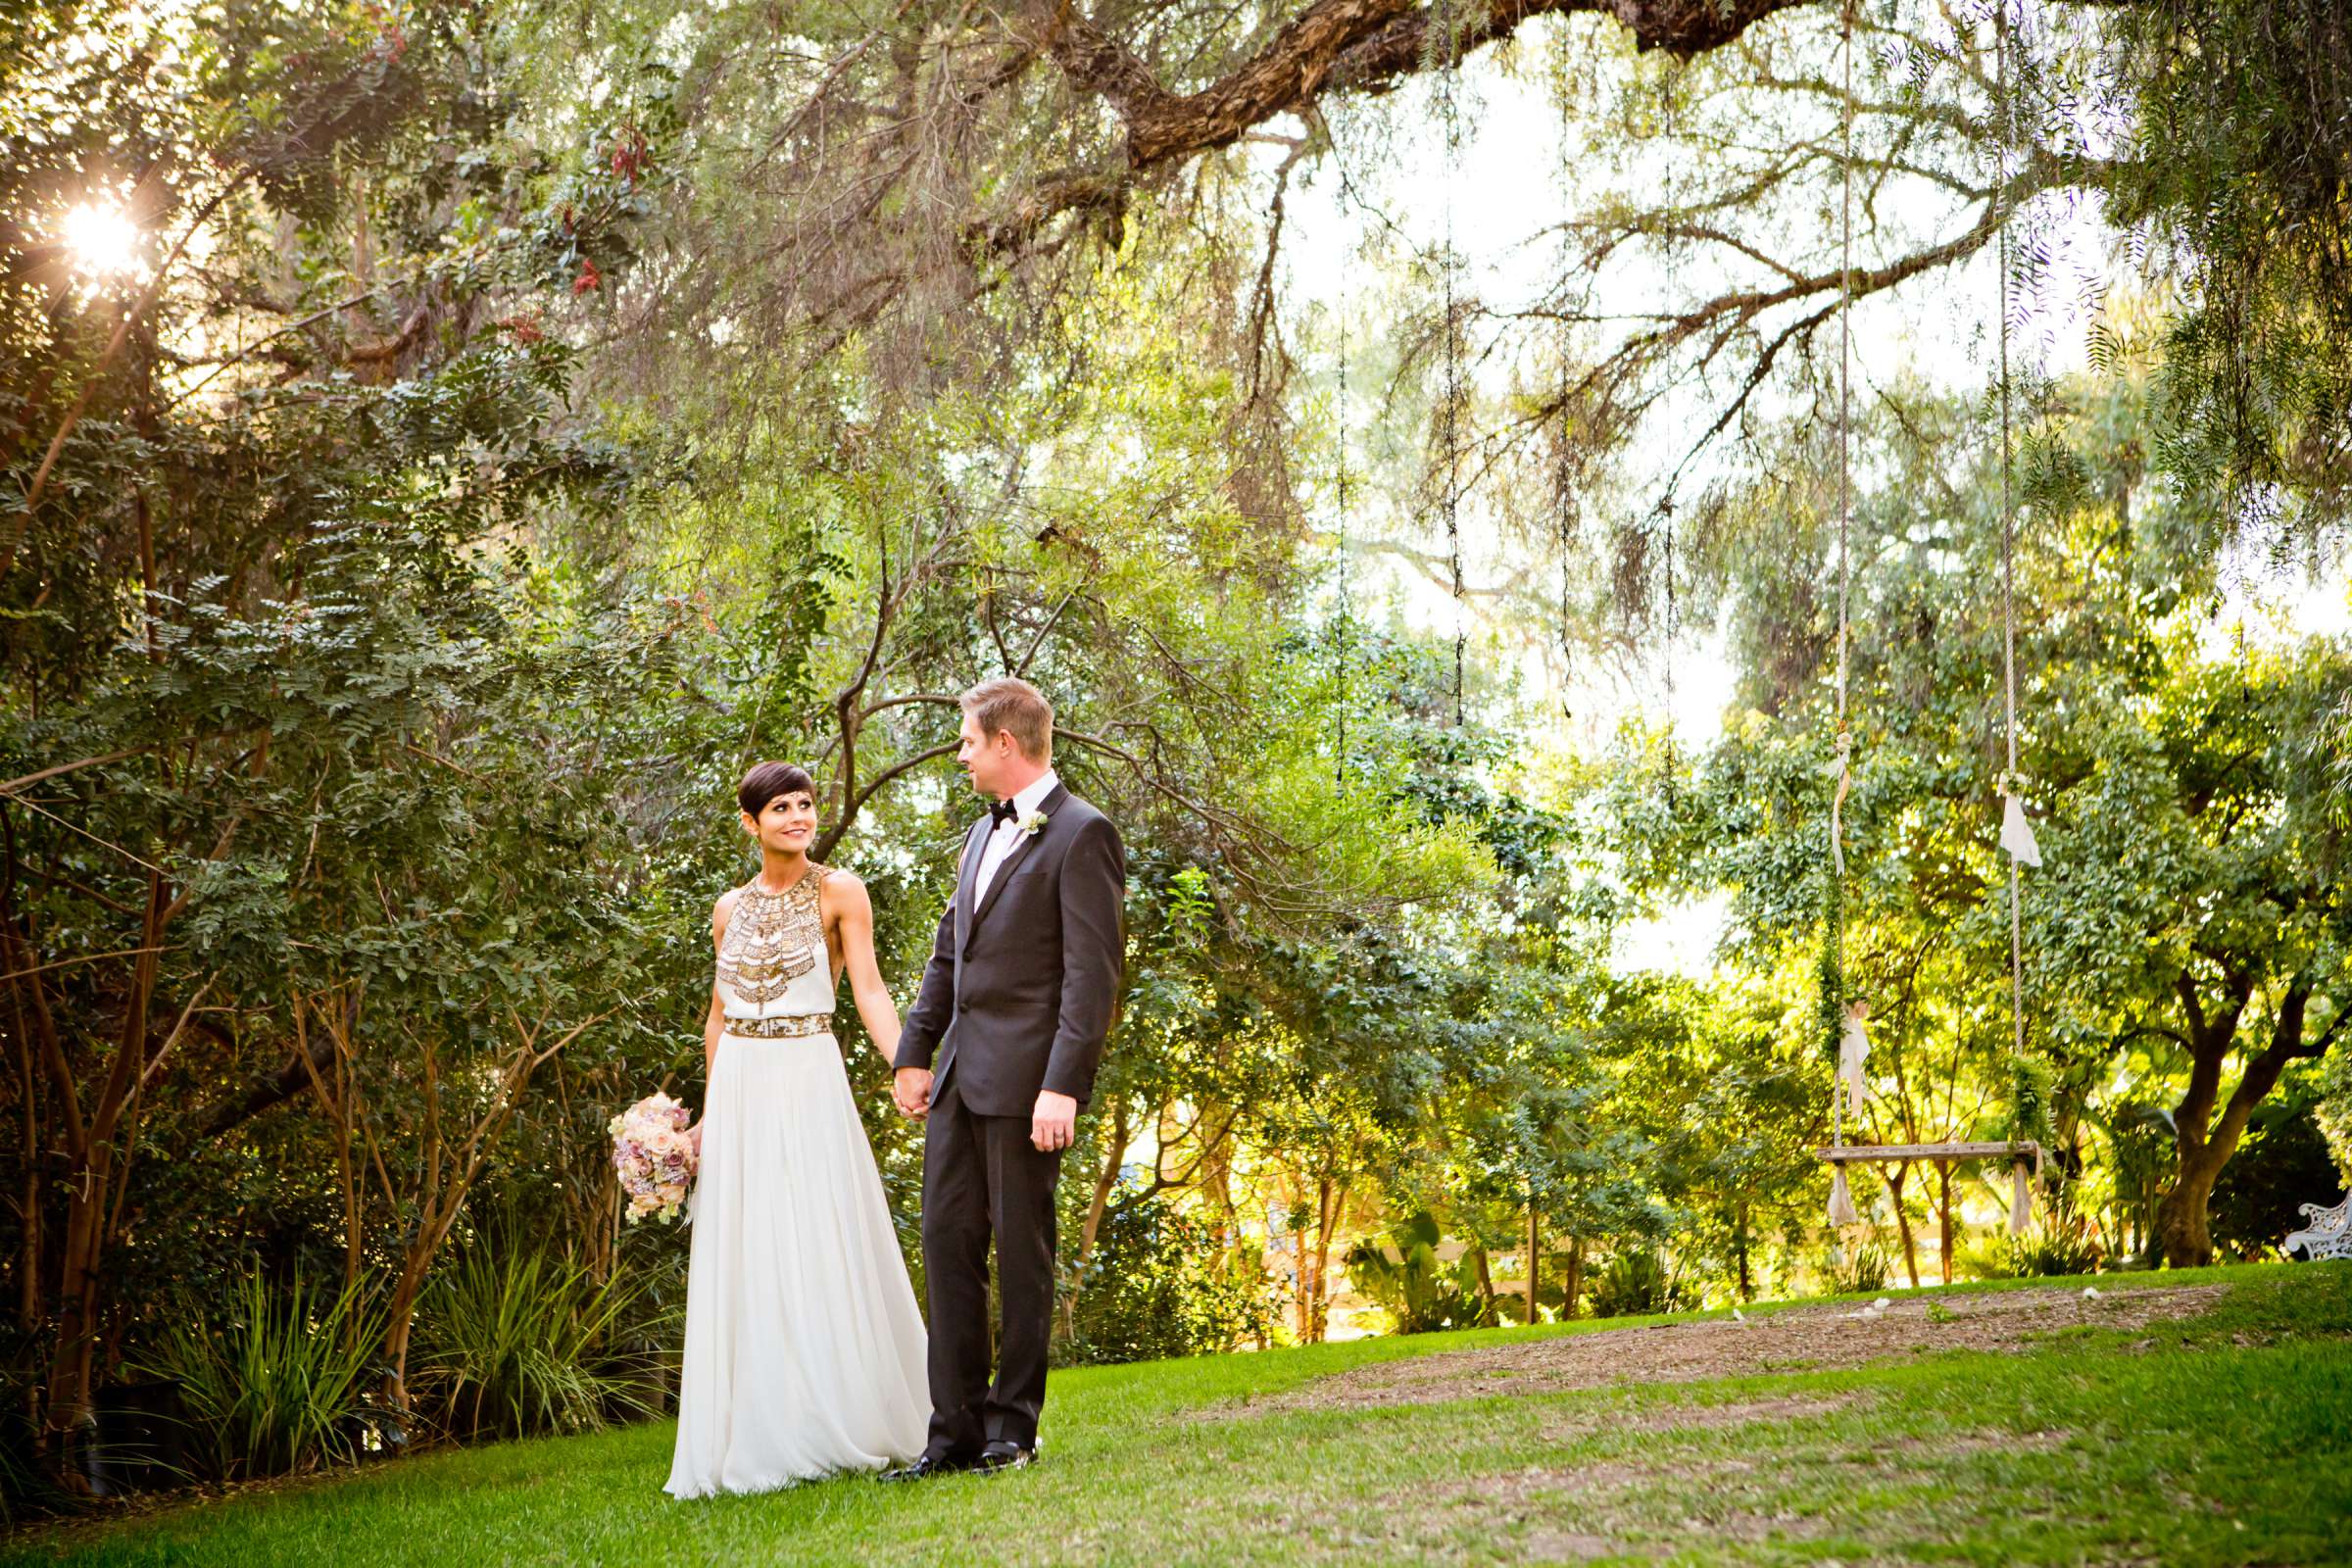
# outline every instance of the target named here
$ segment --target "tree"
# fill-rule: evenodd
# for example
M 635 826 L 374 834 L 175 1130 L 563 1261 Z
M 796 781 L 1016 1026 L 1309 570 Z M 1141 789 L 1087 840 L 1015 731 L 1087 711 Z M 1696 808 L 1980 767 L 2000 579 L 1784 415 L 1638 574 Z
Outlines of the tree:
M 2155 492 L 2128 440 L 2145 383 L 2054 388 L 2030 440 L 2018 567 L 2021 760 L 2046 863 L 2026 882 L 2028 1053 L 2053 1069 L 2060 1169 L 2080 1171 L 2079 1128 L 2090 1100 L 2135 1053 L 2154 1082 L 2172 1085 L 2176 1162 L 2157 1219 L 2167 1258 L 2179 1264 L 2206 1261 L 2205 1202 L 2247 1119 L 2291 1062 L 2328 1051 L 2343 1013 L 2345 906 L 2336 885 L 2345 823 L 2326 786 L 2328 715 L 2352 678 L 2342 648 L 2325 643 L 2221 659 L 2200 651 L 2203 492 Z M 1855 785 L 1847 807 L 1846 980 L 1895 1026 L 1878 1037 L 1899 1066 L 1940 1032 L 1961 1098 L 2006 1099 L 2006 893 L 1993 849 L 2001 629 L 1983 567 L 1996 545 L 1998 484 L 1968 453 L 1960 410 L 1894 395 L 1876 417 L 1895 479 L 1857 503 L 1852 663 Z M 1816 939 L 1825 840 L 1830 590 L 1819 585 L 1827 551 L 1784 565 L 1736 548 L 1744 507 L 1766 507 L 1777 529 L 1819 489 L 1794 475 L 1768 483 L 1722 514 L 1721 560 L 1743 580 L 1734 612 L 1747 645 L 1751 704 L 1699 771 L 1707 876 L 1731 887 L 1743 948 L 1765 962 Z M 1918 1082 L 1904 1082 L 1905 1118 L 1924 1113 Z M 1690 840 L 1649 848 L 1662 871 Z
M 550 703 L 578 672 L 538 637 L 560 621 L 499 548 L 544 507 L 611 499 L 616 456 L 556 428 L 574 355 L 520 308 L 563 287 L 624 220 L 627 202 L 562 188 L 540 224 L 491 222 L 525 216 L 503 164 L 478 156 L 499 127 L 473 88 L 482 34 L 459 17 L 340 16 L 231 6 L 200 36 L 185 20 L 39 8 L 0 40 L 13 135 L 0 176 L 12 260 L 0 296 L 8 387 L 0 450 L 21 489 L 1 553 L 5 872 L 0 902 L 16 1100 L 30 1136 L 17 1152 L 18 1330 L 45 1363 L 36 1400 L 56 1464 L 88 1421 L 94 1383 L 137 1312 L 117 1291 L 141 1212 L 182 1161 L 296 1097 L 315 1095 L 335 1125 L 346 1277 L 366 1253 L 358 1134 L 379 1177 L 387 1164 L 353 1096 L 365 1078 L 380 1109 L 407 1068 L 359 1046 L 368 997 L 459 1076 L 506 1029 L 507 1090 L 474 1121 L 466 1178 L 420 1200 L 424 1255 L 448 1233 L 446 1212 L 544 1054 L 597 1009 L 570 1010 L 579 970 L 494 969 L 485 902 L 516 908 L 515 884 L 451 847 L 526 839 L 567 790 L 541 775 L 588 736 L 549 737 Z M 160 239 L 124 281 L 57 238 L 65 211 L 116 202 Z M 594 966 L 611 956 L 612 907 L 596 882 L 561 918 L 599 936 L 560 961 Z M 564 871 L 539 885 L 583 892 Z M 634 182 L 614 169 L 601 196 Z

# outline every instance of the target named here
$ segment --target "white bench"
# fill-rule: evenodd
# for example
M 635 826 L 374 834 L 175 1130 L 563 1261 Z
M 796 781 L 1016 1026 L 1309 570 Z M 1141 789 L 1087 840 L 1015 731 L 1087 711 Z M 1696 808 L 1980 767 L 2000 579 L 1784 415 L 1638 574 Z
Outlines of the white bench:
M 2280 1247 L 2290 1257 L 2299 1246 L 2310 1260 L 2333 1257 L 2352 1257 L 2352 1225 L 2347 1224 L 2348 1216 L 2352 1216 L 2352 1193 L 2343 1201 L 2328 1209 L 2308 1202 L 2298 1206 L 2309 1222 L 2306 1228 L 2288 1233 Z

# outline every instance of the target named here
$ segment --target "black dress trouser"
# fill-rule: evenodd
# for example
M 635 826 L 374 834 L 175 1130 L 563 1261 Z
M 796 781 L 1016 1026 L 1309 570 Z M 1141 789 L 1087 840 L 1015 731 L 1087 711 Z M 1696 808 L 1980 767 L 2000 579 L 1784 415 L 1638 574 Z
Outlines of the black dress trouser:
M 1054 1286 L 1055 1190 L 1061 1153 L 1041 1152 L 1032 1145 L 1030 1116 L 983 1116 L 965 1107 L 955 1084 L 944 1076 L 926 1117 L 921 1236 L 928 1306 L 928 1377 L 933 1407 L 927 1447 L 933 1453 L 970 1457 L 987 1442 L 1003 1440 L 1033 1448 L 1044 1398 Z M 988 1251 L 993 1234 L 1004 1325 L 991 1384 Z

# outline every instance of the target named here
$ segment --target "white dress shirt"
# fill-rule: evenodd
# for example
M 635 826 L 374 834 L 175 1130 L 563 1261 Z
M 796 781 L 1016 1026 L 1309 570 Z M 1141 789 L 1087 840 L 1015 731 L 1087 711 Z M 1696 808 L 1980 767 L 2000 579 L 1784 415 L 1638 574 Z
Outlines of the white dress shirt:
M 1047 771 L 1013 797 L 1014 812 L 1011 819 L 996 824 L 984 845 L 980 863 L 975 879 L 974 907 L 985 899 L 996 873 L 1024 836 L 1020 824 L 1032 813 L 1042 808 L 1043 803 L 1058 785 L 1057 775 L 1050 766 Z

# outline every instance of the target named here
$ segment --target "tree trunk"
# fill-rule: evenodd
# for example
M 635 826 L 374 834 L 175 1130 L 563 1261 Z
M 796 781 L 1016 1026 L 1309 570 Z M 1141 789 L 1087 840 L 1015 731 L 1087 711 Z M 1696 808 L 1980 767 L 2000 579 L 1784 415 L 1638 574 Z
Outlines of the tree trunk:
M 1347 1185 L 1335 1185 L 1327 1176 L 1318 1182 L 1318 1219 L 1313 1273 L 1312 1338 L 1315 1343 L 1321 1343 L 1327 1335 L 1329 1304 L 1328 1292 L 1329 1254 L 1348 1191 Z
M 406 1378 L 406 1358 L 410 1346 L 415 1308 L 423 1284 L 422 1268 L 428 1266 L 432 1255 L 428 1249 L 419 1258 L 414 1251 L 399 1280 L 389 1305 L 389 1319 L 382 1346 L 388 1363 L 383 1390 L 385 1399 L 393 1410 L 405 1413 L 410 1409 L 410 1397 Z
M 1130 1139 L 1128 1107 L 1123 1098 L 1114 1097 L 1111 1102 L 1112 1118 L 1103 1161 L 1097 1180 L 1072 1261 L 1071 1284 L 1062 1297 L 1062 1333 L 1066 1341 L 1075 1338 L 1075 1308 L 1084 1284 L 1084 1268 L 1094 1250 L 1111 1193 L 1115 1188 Z
M 26 981 L 11 983 L 13 1057 L 18 1072 L 24 1166 L 21 1201 L 21 1245 L 17 1310 L 20 1333 L 29 1344 L 44 1319 L 40 1291 L 42 1237 L 40 1222 L 45 1200 L 41 1180 L 41 1139 L 36 1077 L 33 1069 L 25 1010 L 18 987 Z
M 1526 1277 L 1525 1287 L 1526 1322 L 1531 1326 L 1538 1322 L 1539 1278 L 1540 1272 L 1540 1240 L 1538 1211 L 1531 1198 L 1527 1213 Z
M 1902 1191 L 1910 1169 L 1909 1161 L 1899 1161 L 1886 1178 L 1910 1285 L 1915 1291 L 1920 1285 L 1915 1236 L 1909 1223 Z
M 1309 1331 L 1310 1313 L 1308 1267 L 1310 1227 L 1304 1211 L 1302 1181 L 1294 1173 L 1289 1187 L 1295 1254 L 1295 1331 L 1300 1344 L 1310 1343 Z
M 1585 1240 L 1579 1236 L 1571 1238 L 1564 1286 L 1563 1320 L 1574 1319 L 1579 1312 L 1585 1256 Z
M 1104 1158 L 1081 1232 L 1075 1262 L 1081 1269 L 1094 1249 L 1111 1193 L 1115 1188 L 1130 1139 L 1128 1108 L 1123 1099 L 1114 1098 L 1111 1104 L 1112 1122 Z
M 440 1071 L 429 1038 L 421 1042 L 425 1124 L 416 1232 L 409 1243 L 381 1343 L 390 1365 L 383 1384 L 386 1396 L 395 1409 L 407 1410 L 406 1359 L 414 1311 L 435 1258 L 462 1214 L 467 1198 L 503 1130 L 515 1112 L 536 1069 L 553 1059 L 579 1035 L 609 1014 L 600 1014 L 569 1029 L 551 1046 L 539 1047 L 540 1026 L 518 1030 L 520 1041 L 499 1075 L 498 1092 L 472 1122 L 462 1147 L 444 1138 L 440 1120 Z
M 58 1332 L 48 1374 L 47 1439 L 52 1456 L 62 1461 L 71 1446 L 71 1438 L 90 1423 L 98 1334 L 106 1303 L 103 1267 L 107 1207 L 116 1169 L 116 1144 L 122 1112 L 146 1069 L 147 1016 L 157 973 L 157 954 L 170 901 L 161 876 L 151 871 L 140 947 L 147 950 L 137 959 L 113 1058 L 90 1114 L 79 1156 L 68 1174 L 72 1184 L 59 1269 Z M 62 1476 L 70 1487 L 81 1484 L 69 1470 Z
M 1953 1210 L 1951 1191 L 1951 1169 L 1949 1161 L 1938 1161 L 1936 1165 L 1938 1191 L 1937 1196 L 1941 1282 L 1948 1286 L 1953 1280 Z
M 2166 1263 L 2172 1267 L 2206 1266 L 2215 1257 L 2208 1223 L 2208 1205 L 2216 1179 L 2236 1148 L 2254 1108 L 2269 1094 L 2293 1058 L 2323 1056 L 2343 1024 L 2347 1009 L 2340 1005 L 2328 1026 L 2315 1039 L 2307 1039 L 2305 1028 L 2312 985 L 2304 972 L 2291 977 L 2280 1000 L 2268 1046 L 2250 1058 L 2225 1103 L 2220 1100 L 2221 1075 L 2254 986 L 2249 975 L 2232 972 L 2221 1011 L 2209 1019 L 2193 983 L 2183 976 L 2177 987 L 2189 1024 L 2190 1081 L 2175 1113 L 2177 1164 L 2174 1186 L 2158 1200 L 2157 1229 Z
M 2157 1207 L 2157 1227 L 2165 1261 L 2169 1267 L 2206 1266 L 2212 1262 L 2215 1254 L 2209 1232 L 2208 1205 L 2221 1161 L 2200 1160 L 2180 1171 L 2174 1187 L 2160 1198 Z
M 363 1230 L 358 1181 L 354 1157 L 352 1104 L 343 1062 L 339 1054 L 336 1062 L 337 1090 L 331 1091 L 314 1068 L 309 1074 L 314 1095 L 334 1135 L 345 1229 L 344 1290 L 347 1295 L 356 1288 L 361 1274 L 363 1257 Z M 296 991 L 291 1000 L 291 1011 L 296 1033 L 298 1060 L 308 1069 L 312 1062 L 308 1033 L 309 1000 Z M 348 1323 L 347 1332 L 357 1335 L 359 1326 L 356 1317 Z

